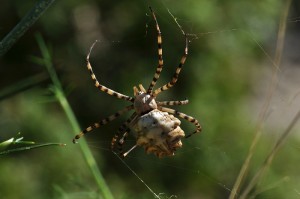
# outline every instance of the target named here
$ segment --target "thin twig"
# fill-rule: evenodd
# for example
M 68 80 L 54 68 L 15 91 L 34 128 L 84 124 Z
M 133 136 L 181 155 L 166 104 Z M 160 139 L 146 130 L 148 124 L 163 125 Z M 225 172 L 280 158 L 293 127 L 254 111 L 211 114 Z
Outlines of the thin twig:
M 275 155 L 281 147 L 293 128 L 300 118 L 300 109 L 298 112 L 291 122 L 288 127 L 279 138 L 269 154 L 265 160 L 263 164 L 259 170 L 252 179 L 244 191 L 240 198 L 246 198 L 247 196 L 250 192 L 263 176 L 268 168 L 269 168 Z
M 276 47 L 275 57 L 274 62 L 275 66 L 273 69 L 270 88 L 268 89 L 268 93 L 266 97 L 266 99 L 259 117 L 259 121 L 257 125 L 254 138 L 249 149 L 248 155 L 247 155 L 246 159 L 243 164 L 239 174 L 236 180 L 231 193 L 228 199 L 232 199 L 236 198 L 239 189 L 246 174 L 252 158 L 256 145 L 260 139 L 262 127 L 265 121 L 270 104 L 272 98 L 275 90 L 276 90 L 278 81 L 278 71 L 281 69 L 279 68 L 281 61 L 281 57 L 283 49 L 286 27 L 286 23 L 290 5 L 291 4 L 291 0 L 287 0 L 285 3 L 284 9 L 281 17 L 280 22 Z
M 0 57 L 4 55 L 15 43 L 18 39 L 22 37 L 25 32 L 33 25 L 50 6 L 55 0 L 40 0 L 21 20 L 3 39 L 0 43 Z

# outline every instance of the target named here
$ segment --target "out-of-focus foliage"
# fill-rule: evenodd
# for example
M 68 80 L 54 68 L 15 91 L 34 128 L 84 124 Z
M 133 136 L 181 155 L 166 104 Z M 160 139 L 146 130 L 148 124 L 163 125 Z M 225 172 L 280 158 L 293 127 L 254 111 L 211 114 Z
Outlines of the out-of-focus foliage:
M 184 50 L 184 37 L 168 11 L 168 8 L 186 32 L 198 35 L 191 39 L 188 58 L 177 84 L 171 89 L 159 96 L 161 100 L 189 99 L 190 104 L 175 108 L 197 118 L 203 126 L 203 132 L 183 141 L 183 147 L 172 158 L 160 159 L 146 154 L 139 147 L 124 160 L 151 189 L 168 197 L 175 195 L 179 198 L 227 198 L 244 161 L 251 143 L 263 104 L 268 91 L 273 67 L 272 61 L 277 37 L 278 26 L 282 12 L 283 1 L 270 0 L 262 1 L 211 0 L 163 1 L 126 1 L 66 0 L 55 2 L 30 30 L 22 37 L 0 61 L 0 92 L 9 89 L 16 89 L 12 95 L 4 96 L 0 102 L 0 142 L 9 139 L 21 131 L 27 139 L 42 142 L 56 142 L 67 143 L 66 147 L 41 148 L 37 150 L 3 156 L 0 160 L 0 198 L 12 199 L 23 198 L 100 198 L 96 184 L 77 145 L 72 144 L 73 133 L 64 113 L 49 91 L 50 80 L 45 76 L 46 72 L 44 68 L 32 61 L 32 56 L 41 56 L 34 34 L 38 32 L 42 34 L 52 53 L 52 59 L 67 94 L 68 99 L 82 128 L 115 112 L 129 104 L 98 91 L 94 86 L 86 69 L 85 58 L 90 46 L 95 40 L 99 40 L 91 55 L 91 62 L 101 83 L 121 93 L 132 95 L 132 87 L 141 83 L 146 87 L 150 84 L 157 62 L 157 41 L 155 27 L 148 8 L 150 4 L 157 16 L 163 37 L 163 53 L 165 66 L 158 85 L 162 85 L 171 78 Z M 295 35 L 299 34 L 299 3 L 295 1 L 291 7 L 283 56 L 282 68 L 279 73 L 278 88 L 273 97 L 262 137 L 256 149 L 245 184 L 255 173 L 278 136 L 283 131 L 299 108 L 299 67 L 299 39 Z M 145 186 L 109 149 L 111 139 L 121 124 L 130 115 L 126 115 L 90 133 L 86 137 L 100 168 L 115 198 L 154 198 Z M 297 126 L 295 132 L 275 158 L 270 170 L 258 187 L 262 191 L 257 198 L 299 198 L 300 189 L 299 162 L 299 140 L 297 134 Z M 0 8 L 0 39 L 4 37 L 37 1 L 2 0 Z M 14 85 L 37 75 L 43 76 L 25 88 L 21 86 L 19 90 Z M 182 128 L 187 132 L 193 131 L 193 125 L 182 120 Z M 129 136 L 127 148 L 134 143 L 134 138 Z

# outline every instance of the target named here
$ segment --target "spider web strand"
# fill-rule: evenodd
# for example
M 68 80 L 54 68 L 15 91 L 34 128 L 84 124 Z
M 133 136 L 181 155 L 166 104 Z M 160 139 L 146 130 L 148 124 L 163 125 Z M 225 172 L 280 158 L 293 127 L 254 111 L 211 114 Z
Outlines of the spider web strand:
M 143 180 L 138 176 L 136 172 L 132 170 L 126 162 L 119 156 L 114 152 L 113 152 L 126 167 L 140 180 L 146 187 L 155 197 L 156 198 L 160 199 L 159 195 L 156 194 Z

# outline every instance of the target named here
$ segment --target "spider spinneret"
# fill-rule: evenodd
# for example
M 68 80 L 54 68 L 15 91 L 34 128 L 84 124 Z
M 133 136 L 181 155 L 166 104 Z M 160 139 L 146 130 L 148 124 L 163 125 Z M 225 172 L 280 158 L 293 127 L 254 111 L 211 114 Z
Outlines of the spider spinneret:
M 100 121 L 93 124 L 75 136 L 73 140 L 74 143 L 85 134 L 108 123 L 123 114 L 131 110 L 136 110 L 127 121 L 120 126 L 117 132 L 112 139 L 111 146 L 113 151 L 117 142 L 121 156 L 125 157 L 128 153 L 138 146 L 143 147 L 147 153 L 152 153 L 159 157 L 169 156 L 173 156 L 175 151 L 182 146 L 181 138 L 187 138 L 196 133 L 201 131 L 201 127 L 198 121 L 194 118 L 178 111 L 164 106 L 183 105 L 188 103 L 188 100 L 178 101 L 156 101 L 156 98 L 159 93 L 168 89 L 174 86 L 178 79 L 179 74 L 186 60 L 188 52 L 188 40 L 187 35 L 185 35 L 186 43 L 184 53 L 176 70 L 170 82 L 153 91 L 153 89 L 159 77 L 163 67 L 162 48 L 162 38 L 160 29 L 155 14 L 150 7 L 149 7 L 156 25 L 158 48 L 158 64 L 153 78 L 147 90 L 140 84 L 138 88 L 133 86 L 134 98 L 117 92 L 99 83 L 89 61 L 89 57 L 93 47 L 97 41 L 93 43 L 87 56 L 87 67 L 96 87 L 101 91 L 121 99 L 131 102 L 132 104 L 110 116 Z M 195 131 L 187 135 L 184 132 L 180 127 L 181 121 L 173 115 L 175 115 L 192 123 L 197 127 Z M 129 150 L 125 153 L 123 153 L 122 147 L 131 130 L 135 132 L 136 144 Z

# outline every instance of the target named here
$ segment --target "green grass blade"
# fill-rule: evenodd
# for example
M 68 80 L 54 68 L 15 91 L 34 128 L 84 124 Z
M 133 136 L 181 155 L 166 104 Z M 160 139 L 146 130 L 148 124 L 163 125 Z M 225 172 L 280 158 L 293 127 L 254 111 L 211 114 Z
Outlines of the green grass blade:
M 71 107 L 66 98 L 60 82 L 57 75 L 52 63 L 51 59 L 51 55 L 41 35 L 37 33 L 36 38 L 39 46 L 43 56 L 44 64 L 43 64 L 47 69 L 51 79 L 53 83 L 53 91 L 57 99 L 64 111 L 73 129 L 74 135 L 81 131 L 81 129 L 79 125 Z M 105 181 L 103 176 L 100 171 L 92 154 L 85 140 L 83 138 L 79 144 L 79 146 L 91 171 L 100 191 L 105 199 L 113 199 L 113 196 Z M 71 143 L 71 138 L 70 141 Z
M 40 0 L 22 19 L 7 35 L 0 43 L 0 57 L 4 55 L 15 43 L 18 39 L 22 37 L 25 32 L 35 23 L 50 6 L 55 0 Z

